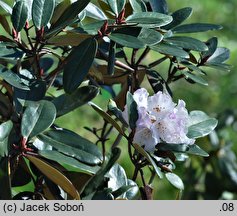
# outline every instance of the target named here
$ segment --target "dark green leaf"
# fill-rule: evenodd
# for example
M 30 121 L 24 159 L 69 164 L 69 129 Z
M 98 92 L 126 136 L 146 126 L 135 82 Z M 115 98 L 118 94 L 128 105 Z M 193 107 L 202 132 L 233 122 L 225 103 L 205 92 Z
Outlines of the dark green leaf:
M 109 47 L 109 51 L 108 66 L 108 73 L 109 75 L 113 75 L 114 73 L 114 68 L 115 62 L 116 58 L 115 60 L 116 50 L 116 44 L 115 42 L 111 40 L 110 43 Z
M 204 51 L 208 50 L 208 48 L 205 43 L 202 42 L 196 39 L 190 37 L 180 36 L 175 36 L 173 37 L 169 37 L 164 39 L 164 41 L 173 45 L 176 46 L 186 49 L 191 50 L 200 51 Z
M 121 110 L 119 109 L 114 101 L 110 99 L 109 102 L 108 106 L 108 110 L 114 115 L 117 116 L 115 117 L 119 119 L 124 126 L 128 127 L 128 125 L 124 118 Z
M 56 109 L 53 103 L 43 100 L 42 101 L 36 102 L 31 102 L 24 112 L 22 119 L 21 126 L 21 133 L 24 138 L 33 137 L 47 129 L 54 122 L 56 115 Z
M 55 9 L 52 16 L 51 21 L 52 25 L 54 25 L 54 24 L 64 12 L 70 5 L 71 4 L 71 0 L 63 0 L 59 2 L 56 0 L 56 4 Z
M 0 55 L 1 60 L 8 62 L 6 63 L 17 64 L 18 59 L 21 59 L 24 55 L 24 54 L 21 50 L 17 49 L 16 44 L 14 43 L 1 42 L 0 45 L 1 52 Z
M 52 30 L 58 29 L 56 30 L 59 31 L 72 22 L 83 9 L 87 6 L 90 1 L 91 0 L 77 0 L 77 1 L 71 4 L 70 5 L 57 20 L 53 25 L 51 29 Z
M 117 190 L 112 192 L 112 194 L 116 200 L 116 198 L 123 199 L 125 198 L 121 198 L 120 197 L 121 195 L 126 194 L 126 192 L 136 186 L 134 185 L 124 185 L 122 186 L 118 189 Z M 124 197 L 126 198 L 128 197 Z
M 198 67 L 192 64 L 187 61 L 184 61 L 180 62 L 180 63 L 189 69 L 191 70 L 189 71 L 194 71 L 200 74 L 205 75 L 205 73 L 199 68 L 201 67 Z
M 93 3 L 89 3 L 85 9 L 86 11 L 86 15 L 92 18 L 99 20 L 106 20 L 108 19 L 102 10 L 94 4 Z
M 32 8 L 33 0 L 22 0 L 26 3 L 25 4 L 28 8 L 28 21 L 31 21 L 32 19 Z
M 203 59 L 208 58 L 213 55 L 217 48 L 218 43 L 218 39 L 215 37 L 211 38 L 206 42 L 207 47 L 208 45 L 208 49 L 207 51 L 203 51 L 202 53 L 202 57 Z
M 96 105 L 92 103 L 90 103 L 90 104 L 94 110 L 104 118 L 107 122 L 111 124 L 117 129 L 120 134 L 125 135 L 123 131 L 116 121 L 108 114 L 101 109 L 101 108 Z
M 110 179 L 108 182 L 108 188 L 111 188 L 114 192 L 123 186 L 127 185 L 127 177 L 124 169 L 120 165 L 116 163 L 113 167 L 109 170 L 108 175 Z M 122 193 L 115 197 L 116 199 L 119 195 L 120 198 L 125 198 L 125 194 Z
M 180 178 L 180 177 L 173 173 L 166 173 L 165 175 L 167 179 L 172 185 L 180 190 L 184 190 L 184 186 L 183 182 Z
M 46 74 L 49 70 L 50 69 L 51 69 L 54 64 L 55 63 L 53 58 L 51 57 L 43 57 L 41 58 L 39 64 L 40 62 L 40 68 L 43 69 L 43 70 Z
M 12 71 L 0 65 L 0 77 L 10 84 L 11 85 L 17 88 L 25 90 L 29 90 L 29 87 L 23 83 L 19 75 L 18 75 Z
M 120 12 L 121 12 L 125 5 L 126 1 L 127 0 L 106 0 L 111 9 L 116 15 L 117 16 L 118 16 Z
M 190 79 L 195 82 L 206 86 L 208 85 L 208 82 L 200 76 L 198 75 L 194 75 L 196 74 L 186 71 L 181 71 L 182 74 L 185 75 L 186 78 L 189 79 Z
M 25 160 L 23 159 L 24 160 L 20 160 L 15 170 L 14 171 L 12 178 L 11 185 L 13 187 L 21 187 L 31 182 L 31 173 L 27 165 Z
M 78 17 L 78 21 L 80 21 L 80 22 L 84 20 L 86 18 L 87 14 L 85 9 L 87 8 L 85 8 L 82 12 L 79 13 Z
M 134 12 L 146 12 L 147 10 L 145 3 L 141 0 L 129 0 L 129 1 Z
M 0 1 L 0 5 L 8 14 L 12 14 L 12 9 L 8 4 L 1 0 Z
M 133 187 L 129 189 L 126 193 L 125 197 L 129 200 L 135 199 L 135 198 L 139 191 L 138 185 L 133 181 L 129 179 L 128 180 L 127 185 L 129 186 L 133 186 Z
M 104 23 L 104 21 L 96 21 L 94 22 L 86 24 L 88 23 L 86 23 L 82 25 L 82 23 L 79 28 L 76 28 L 72 31 L 76 31 L 75 32 L 84 34 L 85 32 L 92 35 L 97 35 L 98 33 L 98 31 Z M 112 24 L 113 23 L 109 20 L 108 19 L 108 24 Z
M 41 28 L 46 26 L 50 20 L 52 16 L 54 10 L 55 4 L 55 0 L 33 0 L 32 9 L 32 18 L 33 22 L 37 29 L 41 29 Z
M 78 191 L 80 193 L 81 193 L 85 185 L 89 180 L 92 176 L 92 174 L 88 173 L 81 172 L 75 171 L 64 171 L 64 173 L 70 180 Z M 98 168 L 100 168 L 99 166 Z
M 159 149 L 157 150 L 166 151 L 182 152 L 184 152 L 188 151 L 189 147 L 189 145 L 185 144 L 180 144 L 164 143 L 159 143 L 157 147 Z
M 174 153 L 175 157 L 175 161 L 184 162 L 190 157 L 185 153 L 180 153 L 176 152 Z
M 3 117 L 7 119 L 9 119 L 12 114 L 12 103 L 6 95 L 0 91 L 0 114 L 1 118 Z
M 133 144 L 133 145 L 138 152 L 148 160 L 148 161 L 153 167 L 155 171 L 159 178 L 163 178 L 163 175 L 160 169 L 161 168 L 158 168 L 155 162 L 152 158 L 149 153 L 145 151 L 142 147 L 137 144 Z
M 189 127 L 188 137 L 191 138 L 196 138 L 203 137 L 207 135 L 213 131 L 217 125 L 217 120 L 213 118 L 206 120 L 202 122 L 196 124 Z
M 198 146 L 194 144 L 193 145 L 189 145 L 189 147 L 187 151 L 185 152 L 187 153 L 200 156 L 207 157 L 210 155 Z
M 14 88 L 14 99 L 15 107 L 17 112 L 20 113 L 23 111 L 23 107 L 27 105 L 25 104 L 29 101 L 38 101 L 43 99 L 45 95 L 46 91 L 46 82 L 41 80 L 33 79 L 34 80 L 30 80 L 29 86 L 29 90 L 20 89 L 18 88 Z
M 96 145 L 92 143 L 88 140 L 75 133 L 71 131 L 66 130 L 62 129 L 64 130 L 51 130 L 45 133 L 45 135 L 41 134 L 42 135 L 38 135 L 38 138 L 46 144 L 47 144 L 53 147 L 64 154 L 68 156 L 73 157 L 83 162 L 94 165 L 100 163 L 102 159 L 102 155 L 99 149 Z
M 159 143 L 158 147 L 157 148 L 162 151 L 169 151 L 181 153 L 187 153 L 201 156 L 206 157 L 208 156 L 208 153 L 207 153 L 198 146 L 194 144 L 190 145 L 186 144 L 177 144 L 163 143 Z
M 150 45 L 154 45 L 158 43 L 163 39 L 163 35 L 157 31 L 156 31 L 152 29 L 146 28 L 142 28 L 142 29 L 138 37 L 138 39 L 144 43 L 145 44 Z
M 92 37 L 88 34 L 82 33 L 77 33 L 72 32 L 65 34 L 61 34 L 53 37 L 48 40 L 48 44 L 58 46 L 77 46 L 81 43 L 86 39 Z
M 162 91 L 167 90 L 170 95 L 172 96 L 172 94 L 171 90 L 164 79 L 159 73 L 154 70 L 147 70 L 147 77 L 150 84 L 155 93 L 159 92 L 157 91 Z
M 126 102 L 127 104 L 127 108 L 129 123 L 129 125 L 131 129 L 135 129 L 136 127 L 136 123 L 139 117 L 138 111 L 137 108 L 137 104 L 134 99 L 131 93 L 129 92 L 127 92 Z
M 194 111 L 190 112 L 190 125 L 188 129 L 188 134 L 186 135 L 190 138 L 196 138 L 203 137 L 209 134 L 214 130 L 217 125 L 218 121 L 214 118 L 211 118 L 201 111 Z
M 190 120 L 189 125 L 193 125 L 198 123 L 209 119 L 210 118 L 205 112 L 197 110 L 193 111 L 191 111 L 190 114 Z
M 69 95 L 70 94 L 65 94 L 61 95 L 53 100 L 52 103 L 53 102 L 57 110 L 57 117 L 64 115 L 85 104 L 93 99 L 98 94 L 99 90 L 97 87 L 93 86 L 84 86 L 82 87 L 77 89 L 76 91 Z
M 187 24 L 178 26 L 172 29 L 173 32 L 176 33 L 190 33 L 203 32 L 211 30 L 217 30 L 222 29 L 222 26 L 213 24 L 203 23 L 195 23 L 191 24 Z
M 82 197 L 85 197 L 92 193 L 96 191 L 99 186 L 100 186 L 104 179 L 105 174 L 109 171 L 118 159 L 121 153 L 121 150 L 118 148 L 113 148 L 111 154 L 109 158 L 109 160 L 104 162 L 101 168 L 87 183 L 82 194 Z
M 145 46 L 145 45 L 142 41 L 137 38 L 133 36 L 119 33 L 112 33 L 109 37 L 111 40 L 123 46 L 136 49 L 144 48 Z
M 93 38 L 88 38 L 72 50 L 68 57 L 67 62 L 67 63 L 64 68 L 63 81 L 64 90 L 68 93 L 73 93 L 82 82 L 88 73 L 91 66 L 94 60 L 95 55 L 97 50 L 97 41 Z
M 42 150 L 38 152 L 39 154 L 40 155 L 46 158 L 54 161 L 57 162 L 63 166 L 67 169 L 70 169 L 70 171 L 74 171 L 88 173 L 94 174 L 98 171 L 99 167 L 97 166 L 89 166 L 83 163 L 82 163 L 75 159 L 71 157 L 69 157 L 57 151 L 51 150 Z
M 7 18 L 8 17 L 4 15 L 0 15 L 0 23 L 6 32 L 10 35 L 11 35 L 12 31 L 11 33 L 11 28 L 9 22 Z
M 120 28 L 114 31 L 113 33 L 117 33 L 122 34 L 129 35 L 133 36 L 137 38 L 138 37 L 140 33 L 142 28 L 140 27 L 135 27 L 133 26 L 131 27 L 127 26 L 123 27 L 125 28 Z
M 213 54 L 207 61 L 207 63 L 222 63 L 229 59 L 230 55 L 230 50 L 226 48 L 220 47 L 218 47 Z
M 150 3 L 151 7 L 153 11 L 165 14 L 168 14 L 168 6 L 166 0 L 148 0 Z
M 26 22 L 28 17 L 28 8 L 25 3 L 25 1 L 21 0 L 17 2 L 16 3 L 13 8 L 12 13 L 11 19 L 14 29 L 18 32 L 20 32 L 25 25 Z
M 12 121 L 8 120 L 10 121 L 5 122 L 0 125 L 0 158 L 6 156 L 8 156 L 8 138 L 12 129 L 13 125 Z
M 80 200 L 80 196 L 78 192 L 69 179 L 61 172 L 57 169 L 52 166 L 48 163 L 41 159 L 33 156 L 27 155 L 26 154 L 27 159 L 31 161 L 43 174 L 53 182 L 58 185 L 74 199 Z
M 168 15 L 163 14 L 154 12 L 139 12 L 133 14 L 128 17 L 127 16 L 126 22 L 129 23 L 138 23 L 138 27 L 139 26 L 145 27 L 152 28 L 163 26 L 168 24 L 172 21 L 172 17 Z
M 168 55 L 174 56 L 182 58 L 189 58 L 189 54 L 182 49 L 176 46 L 170 44 L 164 43 L 163 42 L 152 46 L 150 46 L 151 49 L 155 51 L 163 54 Z
M 231 68 L 232 68 L 232 66 L 227 64 L 221 63 L 216 63 L 212 62 L 210 63 L 206 63 L 202 66 L 207 67 L 213 68 L 222 72 L 230 72 Z
M 1 158 L 0 156 L 0 186 L 1 184 L 0 191 L 0 200 L 11 200 L 12 198 L 11 186 L 10 173 L 10 165 L 8 157 Z
M 97 190 L 93 196 L 92 196 L 91 200 L 114 200 L 114 197 L 112 193 L 110 192 L 112 192 L 110 188 L 105 188 L 105 189 L 98 191 Z
M 192 8 L 188 7 L 186 7 L 181 9 L 180 9 L 171 14 L 172 18 L 173 16 L 173 21 L 169 24 L 163 27 L 163 28 L 168 30 L 173 28 L 174 27 L 179 25 L 189 17 L 192 13 Z

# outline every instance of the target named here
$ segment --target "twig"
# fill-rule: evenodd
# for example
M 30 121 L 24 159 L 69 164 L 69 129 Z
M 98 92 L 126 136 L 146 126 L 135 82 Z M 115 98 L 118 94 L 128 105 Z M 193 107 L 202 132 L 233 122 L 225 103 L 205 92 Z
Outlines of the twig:
M 168 58 L 166 55 L 165 57 L 163 57 L 149 64 L 148 67 L 150 69 L 160 64 Z
M 34 47 L 31 40 L 29 33 L 29 29 L 28 28 L 24 28 L 28 41 L 32 50 L 34 49 Z
M 136 66 L 135 60 L 136 62 L 136 57 L 138 49 L 133 49 L 132 55 L 131 58 L 131 64 L 133 68 Z
M 157 173 L 153 170 L 152 169 L 151 173 L 152 171 L 151 176 L 149 180 L 148 184 L 151 185 L 155 178 L 156 174 Z
M 142 54 L 139 58 L 137 62 L 136 61 L 136 66 L 138 66 L 144 59 L 147 55 L 149 53 L 150 49 L 151 48 L 147 47 L 146 48 Z
M 139 169 L 136 165 L 135 167 L 134 173 L 132 179 L 134 181 L 135 181 L 137 177 Z
M 112 148 L 114 148 L 118 146 L 123 136 L 119 133 L 114 142 L 112 146 Z
M 128 66 L 129 65 L 131 68 L 131 65 L 128 60 L 127 55 L 125 53 L 124 59 Z
M 139 169 L 139 170 L 141 177 L 144 187 L 146 186 L 146 183 L 144 178 L 144 174 L 142 169 Z

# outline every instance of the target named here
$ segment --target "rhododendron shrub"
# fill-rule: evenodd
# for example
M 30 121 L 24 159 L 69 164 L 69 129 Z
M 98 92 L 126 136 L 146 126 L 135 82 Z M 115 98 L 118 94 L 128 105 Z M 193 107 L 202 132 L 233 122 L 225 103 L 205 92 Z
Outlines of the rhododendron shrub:
M 160 191 L 155 182 L 167 179 L 176 189 L 179 197 L 191 185 L 182 183 L 185 176 L 178 176 L 175 169 L 176 163 L 185 162 L 192 155 L 207 163 L 209 155 L 217 155 L 208 150 L 204 151 L 208 138 L 204 139 L 202 147 L 198 143 L 198 139 L 214 133 L 218 121 L 202 111 L 186 109 L 189 101 L 182 98 L 175 100 L 175 93 L 170 84 L 182 80 L 187 81 L 193 89 L 197 85 L 208 85 L 208 72 L 205 68 L 214 68 L 218 71 L 229 71 L 230 67 L 225 63 L 229 56 L 229 50 L 218 46 L 218 39 L 215 37 L 198 40 L 193 33 L 221 29 L 221 25 L 206 23 L 185 23 L 192 13 L 192 7 L 180 8 L 176 11 L 169 11 L 167 2 L 163 0 L 92 0 L 79 0 L 75 1 L 61 0 L 21 0 L 0 1 L 1 12 L 0 53 L 0 199 L 153 199 L 153 189 Z M 79 123 L 80 131 L 67 130 L 63 124 L 56 123 L 57 119 L 82 106 L 101 117 L 91 123 L 87 130 L 92 136 L 81 135 L 81 119 L 87 119 L 87 113 L 81 112 L 74 116 L 74 121 Z M 98 98 L 103 91 L 108 93 L 110 100 L 103 98 L 102 104 L 109 104 L 103 110 L 94 98 Z M 121 153 L 123 157 L 129 159 L 133 165 L 132 170 L 122 166 Z

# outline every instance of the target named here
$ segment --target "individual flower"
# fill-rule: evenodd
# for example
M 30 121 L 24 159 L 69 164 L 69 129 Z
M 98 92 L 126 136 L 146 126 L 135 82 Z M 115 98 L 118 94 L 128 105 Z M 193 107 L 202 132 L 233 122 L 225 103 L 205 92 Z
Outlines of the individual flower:
M 142 88 L 134 92 L 133 97 L 137 104 L 137 108 L 139 117 L 136 123 L 136 129 L 134 137 L 133 142 L 138 144 L 144 147 L 146 151 L 150 151 L 151 152 L 155 150 L 155 146 L 159 143 L 169 143 L 178 144 L 182 143 L 187 144 L 192 144 L 196 141 L 187 137 L 189 117 L 187 109 L 185 107 L 185 102 L 179 99 L 178 104 L 175 104 L 169 94 L 163 93 L 160 91 L 152 96 L 149 95 L 146 89 Z M 127 111 L 127 107 L 125 107 L 124 114 L 125 119 L 128 121 Z

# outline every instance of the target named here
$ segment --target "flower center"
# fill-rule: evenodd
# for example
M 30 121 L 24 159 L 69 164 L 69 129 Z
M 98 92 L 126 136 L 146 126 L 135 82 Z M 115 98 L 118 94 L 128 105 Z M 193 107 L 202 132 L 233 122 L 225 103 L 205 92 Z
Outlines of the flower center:
M 159 113 L 161 110 L 161 109 L 158 105 L 158 107 L 153 108 L 153 110 Z

